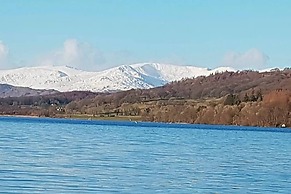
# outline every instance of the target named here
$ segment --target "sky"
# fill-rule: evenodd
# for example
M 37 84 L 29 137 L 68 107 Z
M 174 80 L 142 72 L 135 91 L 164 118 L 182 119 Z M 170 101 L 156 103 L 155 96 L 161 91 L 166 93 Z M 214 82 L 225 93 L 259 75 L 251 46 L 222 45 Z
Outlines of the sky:
M 0 69 L 8 69 L 26 66 L 59 65 L 66 65 L 85 70 L 98 71 L 125 64 L 145 62 L 154 62 L 212 68 L 223 66 L 229 66 L 239 69 L 263 69 L 273 67 L 283 68 L 291 65 L 291 0 L 285 0 L 136 0 L 8 0 L 0 0 Z

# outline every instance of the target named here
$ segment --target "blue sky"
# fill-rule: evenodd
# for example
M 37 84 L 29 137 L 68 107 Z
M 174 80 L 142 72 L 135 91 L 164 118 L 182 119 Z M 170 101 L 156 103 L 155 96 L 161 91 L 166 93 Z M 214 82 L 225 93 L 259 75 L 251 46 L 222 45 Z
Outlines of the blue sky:
M 212 68 L 220 66 L 232 66 L 239 69 L 247 68 L 260 69 L 271 67 L 285 67 L 291 65 L 291 1 L 286 0 L 138 0 L 17 0 L 0 0 L 0 69 L 24 66 L 47 65 L 69 65 L 88 70 L 99 70 L 123 64 L 143 62 L 160 62 L 181 65 L 191 65 Z

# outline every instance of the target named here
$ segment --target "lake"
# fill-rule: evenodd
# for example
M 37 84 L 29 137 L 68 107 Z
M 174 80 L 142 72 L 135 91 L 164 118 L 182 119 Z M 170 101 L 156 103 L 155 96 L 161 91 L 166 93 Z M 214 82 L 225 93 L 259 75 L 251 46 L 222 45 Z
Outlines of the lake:
M 91 121 L 56 119 L 0 117 L 0 193 L 265 193 L 291 193 L 291 129 L 204 125 L 173 124 L 100 121 Z

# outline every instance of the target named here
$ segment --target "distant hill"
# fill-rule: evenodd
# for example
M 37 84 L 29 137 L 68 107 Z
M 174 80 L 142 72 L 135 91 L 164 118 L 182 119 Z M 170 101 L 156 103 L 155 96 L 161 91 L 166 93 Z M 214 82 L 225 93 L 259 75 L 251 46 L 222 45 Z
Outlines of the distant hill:
M 26 67 L 8 70 L 0 70 L 0 83 L 7 84 L 15 86 L 28 87 L 35 89 L 54 89 L 62 92 L 71 91 L 109 92 L 122 91 L 133 89 L 148 89 L 164 85 L 170 82 L 180 80 L 184 78 L 190 78 L 205 75 L 209 75 L 216 72 L 234 71 L 234 69 L 227 67 L 222 67 L 211 70 L 204 68 L 189 66 L 182 66 L 154 63 L 139 63 L 141 64 L 124 65 L 98 72 L 88 72 L 76 69 L 66 66 L 53 66 L 31 67 Z
M 26 87 L 19 87 L 13 86 L 6 84 L 0 84 L 0 98 L 14 97 L 29 96 L 37 96 L 48 95 L 52 94 L 59 93 L 58 91 L 54 90 L 39 90 L 33 89 Z
M 242 98 L 246 95 L 251 95 L 257 93 L 266 94 L 272 91 L 282 89 L 291 91 L 291 70 L 287 69 L 282 71 L 262 72 L 252 71 L 228 72 L 218 73 L 207 76 L 200 76 L 196 78 L 188 79 L 184 79 L 180 81 L 175 81 L 160 87 L 143 90 L 139 89 L 109 94 L 106 94 L 106 99 L 102 96 L 97 96 L 94 100 L 95 102 L 100 100 L 101 102 L 105 100 L 108 103 L 114 103 L 118 104 L 127 103 L 133 103 L 155 99 L 168 99 L 172 98 L 193 99 L 220 98 L 230 94 L 234 94 Z
M 173 96 L 194 99 L 213 97 L 217 98 L 222 97 L 228 94 L 242 94 L 255 92 L 259 91 L 264 94 L 274 90 L 283 89 L 291 90 L 291 69 L 286 69 L 281 71 L 277 70 L 266 72 L 250 71 L 228 72 L 214 74 L 207 76 L 202 76 L 192 79 L 184 79 L 184 80 L 171 83 L 159 88 L 153 89 L 152 93 L 168 93 L 168 95 L 162 97 Z

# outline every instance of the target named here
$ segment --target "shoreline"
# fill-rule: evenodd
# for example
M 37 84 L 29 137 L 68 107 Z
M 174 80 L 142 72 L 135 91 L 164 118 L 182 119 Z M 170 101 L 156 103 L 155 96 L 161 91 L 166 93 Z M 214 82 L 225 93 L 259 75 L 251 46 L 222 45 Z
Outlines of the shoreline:
M 42 117 L 38 116 L 26 115 L 14 115 L 2 114 L 4 115 L 0 115 L 0 117 L 12 117 L 27 118 L 51 118 L 49 117 Z
M 231 125 L 224 124 L 198 123 L 184 123 L 174 122 L 170 123 L 157 121 L 148 121 L 142 120 L 140 116 L 134 116 L 104 117 L 93 117 L 89 115 L 72 115 L 49 117 L 42 116 L 24 115 L 10 115 L 4 114 L 6 115 L 0 115 L 0 117 L 4 117 L 27 118 L 41 118 L 46 119 L 44 118 L 51 119 L 62 119 L 68 120 L 96 121 L 112 121 L 119 122 L 117 121 L 123 122 L 121 121 L 128 122 L 132 122 L 137 123 L 139 122 L 156 124 L 161 123 L 159 124 L 178 125 L 184 126 L 182 125 L 201 125 L 201 126 L 205 125 L 214 126 L 221 126 L 234 127 L 259 128 L 278 129 L 278 131 L 282 131 L 282 130 L 286 131 L 291 130 L 291 128 L 286 126 L 285 127 L 265 126 L 259 126 Z M 257 130 L 260 131 L 268 131 L 266 130 Z
M 105 120 L 118 121 L 135 121 L 142 122 L 141 116 L 127 116 L 109 117 L 98 117 L 90 115 L 83 115 L 77 114 L 79 115 L 57 115 L 53 117 L 40 116 L 30 115 L 18 115 L 2 114 L 0 117 L 10 117 L 27 118 L 54 118 L 67 119 L 71 119 L 88 120 L 102 120 L 107 121 Z

